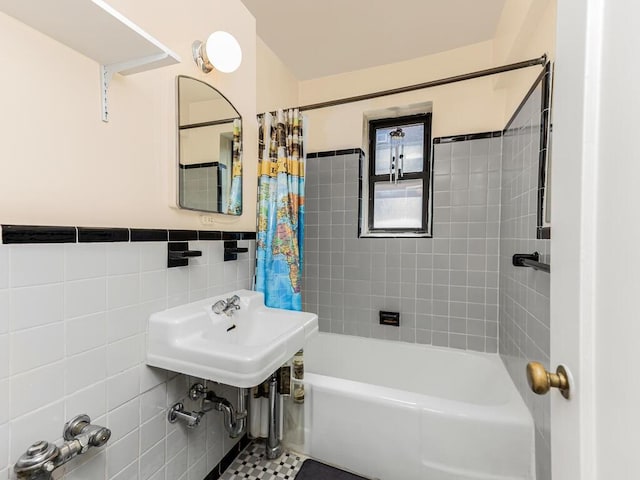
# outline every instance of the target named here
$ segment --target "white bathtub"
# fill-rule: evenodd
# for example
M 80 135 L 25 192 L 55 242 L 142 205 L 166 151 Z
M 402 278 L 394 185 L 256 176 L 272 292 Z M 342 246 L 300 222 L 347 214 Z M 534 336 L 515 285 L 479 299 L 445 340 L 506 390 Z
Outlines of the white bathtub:
M 434 347 L 332 334 L 321 333 L 305 347 L 305 391 L 303 452 L 318 459 L 382 480 L 491 480 L 534 479 L 534 428 L 532 418 L 497 355 L 474 353 Z

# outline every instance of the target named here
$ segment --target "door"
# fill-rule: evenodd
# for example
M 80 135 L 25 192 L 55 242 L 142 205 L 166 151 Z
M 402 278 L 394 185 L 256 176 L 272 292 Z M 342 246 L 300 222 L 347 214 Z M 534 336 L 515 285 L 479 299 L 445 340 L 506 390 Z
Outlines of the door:
M 551 433 L 553 480 L 640 479 L 640 378 L 635 371 L 640 359 L 640 199 L 640 63 L 636 52 L 640 52 L 639 2 L 628 0 L 558 0 L 558 16 L 554 103 L 552 235 L 551 246 L 551 367 L 565 363 L 573 373 L 572 397 L 567 402 L 556 392 L 551 392 Z

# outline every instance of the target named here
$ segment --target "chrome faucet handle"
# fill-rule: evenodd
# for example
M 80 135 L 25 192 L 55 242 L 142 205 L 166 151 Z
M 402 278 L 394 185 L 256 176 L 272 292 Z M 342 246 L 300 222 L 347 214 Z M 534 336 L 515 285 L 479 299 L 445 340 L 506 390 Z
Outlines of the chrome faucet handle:
M 211 306 L 214 313 L 219 314 L 220 314 L 224 313 L 226 308 L 227 308 L 227 302 L 224 300 L 220 300 Z
M 234 295 L 226 300 L 227 303 L 228 304 L 226 305 L 235 307 L 236 310 L 241 308 L 239 304 L 240 302 L 240 298 L 238 295 Z

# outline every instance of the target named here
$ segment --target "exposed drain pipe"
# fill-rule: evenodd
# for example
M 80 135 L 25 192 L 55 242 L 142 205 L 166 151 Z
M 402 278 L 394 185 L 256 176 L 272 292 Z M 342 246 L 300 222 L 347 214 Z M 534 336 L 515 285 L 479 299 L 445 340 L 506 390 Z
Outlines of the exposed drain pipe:
M 246 398 L 248 392 L 246 388 L 240 388 L 238 392 L 238 411 L 236 411 L 232 404 L 225 398 L 217 396 L 212 390 L 208 390 L 203 400 L 203 411 L 209 411 L 213 409 L 223 412 L 224 418 L 224 425 L 231 438 L 237 438 L 245 431 L 247 419 Z M 211 404 L 208 407 L 207 403 Z

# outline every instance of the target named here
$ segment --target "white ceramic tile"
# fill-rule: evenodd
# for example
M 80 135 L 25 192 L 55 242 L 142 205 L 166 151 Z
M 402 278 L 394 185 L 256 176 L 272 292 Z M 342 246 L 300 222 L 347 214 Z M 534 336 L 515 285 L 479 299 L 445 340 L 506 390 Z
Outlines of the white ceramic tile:
M 184 476 L 186 479 L 187 463 L 187 448 L 184 448 L 171 458 L 167 455 L 166 475 L 167 479 L 177 479 L 181 480 Z
M 190 468 L 198 462 L 206 453 L 206 429 L 190 429 L 187 434 L 188 464 Z
M 109 411 L 115 408 L 134 398 L 139 395 L 139 368 L 134 368 L 124 372 L 108 379 L 107 386 L 107 405 Z
M 109 344 L 107 348 L 107 375 L 112 376 L 134 367 L 140 363 L 142 359 L 144 346 L 141 342 L 141 336 L 135 335 L 125 339 Z
M 64 279 L 64 245 L 43 244 L 45 245 L 20 245 L 11 247 L 11 283 L 12 287 L 29 286 L 60 282 Z
M 142 302 L 145 302 L 162 298 L 166 298 L 167 292 L 167 274 L 166 270 L 157 270 L 159 271 L 146 272 L 141 274 L 140 283 L 140 298 Z
M 167 384 L 167 407 L 169 407 L 176 402 L 182 400 L 186 396 L 191 385 L 187 376 L 183 375 L 177 375 L 170 379 Z
M 65 400 L 65 409 L 67 418 L 72 418 L 77 415 L 86 413 L 93 421 L 99 417 L 103 417 L 106 413 L 106 382 L 102 381 L 84 389 L 76 391 L 73 395 L 67 396 Z
M 0 471 L 8 467 L 10 437 L 9 424 L 0 425 Z
M 139 478 L 138 474 L 139 468 L 139 463 L 136 459 L 136 461 L 129 465 L 117 474 L 115 476 L 105 477 L 111 480 L 138 480 Z
M 50 363 L 60 360 L 64 357 L 64 326 L 61 322 L 55 324 L 19 331 L 10 335 L 11 349 L 10 370 L 12 374 L 17 374 Z
M 199 480 L 205 477 L 208 473 L 206 468 L 207 466 L 207 460 L 206 455 L 202 457 L 189 469 L 187 478 L 190 480 Z
M 11 421 L 10 425 L 11 431 L 11 444 L 10 451 L 12 460 L 20 457 L 30 445 L 39 440 L 53 441 L 61 438 L 63 425 L 68 419 L 64 419 L 64 403 L 60 401 Z
M 3 335 L 0 335 L 0 379 L 4 378 L 9 376 L 10 370 L 10 341 L 9 343 L 10 336 L 7 334 Z
M 64 395 L 64 384 L 60 380 L 60 372 L 63 371 L 63 362 L 56 362 L 20 375 L 14 375 L 11 379 L 11 417 L 15 418 L 62 399 Z
M 215 241 L 209 243 L 209 254 L 208 252 L 209 260 L 208 264 L 222 264 L 224 261 L 224 241 Z
M 33 287 L 10 289 L 9 300 L 10 304 L 9 308 L 10 328 L 13 331 L 61 321 L 63 317 L 63 294 L 64 288 L 62 284 L 53 284 Z
M 133 305 L 133 306 L 107 311 L 107 338 L 108 342 L 112 342 L 137 334 L 141 331 L 142 321 L 139 305 Z
M 140 372 L 140 393 L 143 393 L 159 385 L 164 384 L 167 378 L 167 371 L 162 369 L 148 366 L 143 363 L 139 366 Z
M 141 421 L 145 422 L 158 415 L 166 411 L 166 399 L 167 391 L 166 384 L 162 383 L 154 388 L 141 394 Z
M 106 313 L 99 313 L 72 319 L 66 321 L 65 336 L 66 356 L 74 355 L 106 344 Z
M 141 440 L 140 445 L 142 454 L 165 438 L 166 434 L 167 417 L 165 412 L 162 412 L 140 426 L 141 435 Z
M 4 380 L 0 380 L 0 424 L 7 423 L 10 419 L 10 384 L 11 380 L 7 378 Z
M 142 272 L 158 270 L 166 270 L 167 266 L 167 244 L 163 242 L 144 242 L 140 244 L 140 267 Z
M 101 347 L 88 351 L 65 359 L 65 393 L 68 395 L 72 394 L 95 383 L 102 381 L 106 378 L 106 347 Z
M 185 454 L 185 464 L 186 462 L 187 432 L 185 428 L 175 428 L 167 434 L 166 447 L 167 455 L 167 459 L 170 459 L 177 455 L 184 450 Z
M 0 289 L 7 288 L 10 283 L 10 247 L 2 245 L 0 245 Z
M 137 459 L 139 454 L 139 432 L 137 429 L 120 440 L 107 446 L 107 474 L 108 478 L 111 478 Z
M 147 480 L 165 464 L 165 442 L 163 440 L 141 455 L 140 460 L 140 480 Z M 204 479 L 203 475 L 202 479 Z
M 140 252 L 138 243 L 116 242 L 118 243 L 111 243 L 107 245 L 107 271 L 108 275 L 119 275 L 130 274 L 139 272 L 140 264 Z
M 9 290 L 0 290 L 0 334 L 8 333 L 10 324 L 9 317 Z
M 187 291 L 184 292 L 179 294 L 171 295 L 168 297 L 167 302 L 167 307 L 170 308 L 188 303 L 189 301 L 189 295 Z
M 92 279 L 70 282 L 65 282 L 64 298 L 65 318 L 73 318 L 103 311 L 106 309 L 106 280 L 103 278 Z
M 175 267 L 167 270 L 168 278 L 168 294 L 171 296 L 187 292 L 189 284 L 189 269 L 186 267 Z
M 224 268 L 222 264 L 212 264 L 214 265 L 209 265 L 209 269 L 208 284 L 209 287 L 216 287 L 224 285 Z
M 125 275 L 109 277 L 107 283 L 107 304 L 109 309 L 115 309 L 133 305 L 139 303 L 140 299 L 139 295 L 140 285 L 140 278 L 138 274 L 133 274 L 129 275 Z
M 204 265 L 200 265 L 198 266 L 194 266 L 189 268 L 189 287 L 190 291 L 203 289 L 207 287 L 208 266 Z
M 106 478 L 106 450 L 103 449 L 99 451 L 97 450 L 89 460 L 75 468 L 67 474 L 65 476 L 65 480 L 77 480 L 100 479 Z M 89 452 L 93 453 L 93 450 Z M 76 457 L 79 459 L 82 457 Z
M 137 428 L 140 423 L 140 400 L 136 398 L 109 412 L 107 418 L 107 426 L 112 430 L 112 437 L 110 441 L 114 443 L 123 438 L 135 429 Z
M 69 281 L 100 277 L 106 275 L 106 245 L 98 243 L 92 243 L 86 244 L 82 243 L 65 245 L 65 280 Z
M 163 465 L 163 467 L 150 477 L 149 480 L 166 480 L 166 470 Z

